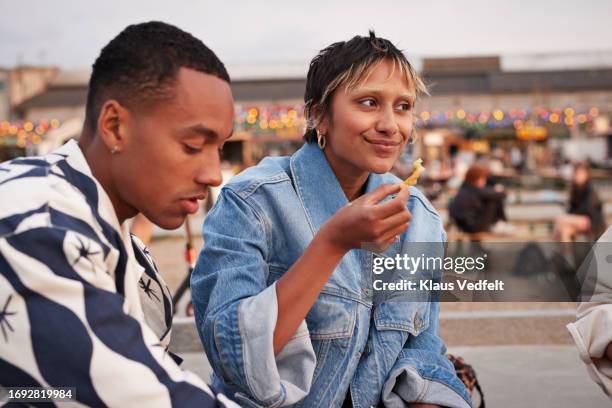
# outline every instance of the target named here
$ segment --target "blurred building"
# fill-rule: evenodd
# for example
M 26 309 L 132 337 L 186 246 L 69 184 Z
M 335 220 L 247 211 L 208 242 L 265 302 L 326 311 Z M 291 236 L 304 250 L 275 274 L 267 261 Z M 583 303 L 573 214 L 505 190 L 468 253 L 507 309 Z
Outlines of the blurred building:
M 45 92 L 49 84 L 60 72 L 59 68 L 55 67 L 46 67 L 20 66 L 13 69 L 0 68 L 0 120 L 13 119 L 19 119 L 19 114 L 16 107 L 25 100 L 39 94 Z
M 590 159 L 597 163 L 610 163 L 612 156 L 612 133 L 609 126 L 609 118 L 612 113 L 612 67 L 591 68 L 577 67 L 561 70 L 541 69 L 504 70 L 499 56 L 423 59 L 421 69 L 432 96 L 423 98 L 417 106 L 417 124 L 421 138 L 417 153 L 429 160 L 446 160 L 462 151 L 489 154 L 496 149 L 520 149 L 546 164 L 552 164 L 556 155 L 577 159 Z M 246 165 L 252 165 L 265 155 L 290 154 L 301 142 L 305 124 L 303 113 L 303 97 L 307 64 L 298 66 L 230 68 L 233 95 L 236 101 L 235 135 L 227 146 L 227 156 L 232 161 Z M 53 139 L 49 146 L 78 135 L 83 118 L 88 76 L 88 72 L 60 72 L 55 68 L 20 68 L 18 73 L 0 69 L 0 118 L 15 119 L 22 125 L 4 123 L 0 129 L 0 137 L 13 135 L 22 148 L 33 145 L 28 135 L 39 134 L 34 140 Z
M 21 120 L 31 122 L 49 121 L 55 119 L 61 122 L 74 118 L 84 118 L 88 82 L 90 73 L 85 71 L 61 71 L 48 81 L 43 91 L 22 100 L 19 104 L 14 107 L 15 112 Z
M 591 69 L 502 71 L 499 57 L 489 57 L 425 59 L 423 66 L 423 74 L 430 87 L 432 96 L 423 100 L 420 105 L 419 124 L 425 130 L 450 129 L 460 133 L 468 140 L 488 141 L 480 147 L 524 145 L 528 142 L 539 142 L 540 147 L 546 146 L 562 151 L 564 156 L 573 160 L 588 159 L 597 162 L 604 162 L 612 158 L 612 138 L 608 119 L 612 109 L 612 68 Z
M 20 66 L 13 69 L 0 68 L 0 162 L 13 157 L 36 153 L 38 150 L 35 144 L 42 142 L 43 127 L 50 128 L 49 123 L 45 126 L 35 126 L 22 120 L 18 107 L 22 102 L 34 96 L 45 92 L 50 82 L 57 76 L 60 71 L 57 67 L 44 67 Z
M 9 71 L 7 70 L 0 69 L 0 117 L 5 119 L 9 118 L 10 110 L 10 97 L 8 92 L 9 78 Z

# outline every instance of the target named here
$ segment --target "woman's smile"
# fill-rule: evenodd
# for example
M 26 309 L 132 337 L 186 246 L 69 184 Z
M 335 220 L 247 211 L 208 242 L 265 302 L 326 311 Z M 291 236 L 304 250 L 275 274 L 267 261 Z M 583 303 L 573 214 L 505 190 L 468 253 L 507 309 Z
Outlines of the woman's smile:
M 401 142 L 387 139 L 375 138 L 371 138 L 363 136 L 364 141 L 368 144 L 375 154 L 387 156 L 396 155 L 401 146 Z

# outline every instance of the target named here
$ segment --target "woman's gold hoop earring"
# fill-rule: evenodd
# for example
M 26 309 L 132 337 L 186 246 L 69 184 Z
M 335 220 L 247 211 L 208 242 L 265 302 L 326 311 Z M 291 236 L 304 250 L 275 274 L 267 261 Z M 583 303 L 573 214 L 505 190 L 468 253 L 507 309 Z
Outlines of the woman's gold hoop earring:
M 417 138 L 418 135 L 416 130 L 414 128 L 411 133 L 411 135 L 409 140 L 409 144 L 414 144 L 416 142 Z
M 318 145 L 321 150 L 325 150 L 324 149 L 326 145 L 326 140 L 325 136 L 320 133 L 318 129 L 316 131 L 317 137 L 317 141 Z

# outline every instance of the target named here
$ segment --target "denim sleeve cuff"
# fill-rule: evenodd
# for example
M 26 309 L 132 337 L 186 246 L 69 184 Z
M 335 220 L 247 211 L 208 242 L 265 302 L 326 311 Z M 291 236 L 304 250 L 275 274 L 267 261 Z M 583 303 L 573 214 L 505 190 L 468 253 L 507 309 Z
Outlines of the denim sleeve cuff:
M 400 360 L 392 370 L 383 387 L 382 394 L 383 405 L 387 408 L 407 408 L 412 403 L 423 403 L 434 404 L 450 408 L 471 408 L 471 403 L 467 391 L 455 373 L 445 367 L 432 366 L 428 365 L 423 366 L 421 372 L 415 367 L 406 362 Z M 442 354 L 440 358 L 446 358 Z
M 251 395 L 260 403 L 266 406 L 284 406 L 294 404 L 302 399 L 308 394 L 312 381 L 316 360 L 305 321 L 302 322 L 294 336 L 275 357 L 273 347 L 273 335 L 276 323 L 278 309 L 275 283 L 257 295 L 241 301 L 238 310 L 238 323 L 241 340 L 244 372 L 245 379 Z

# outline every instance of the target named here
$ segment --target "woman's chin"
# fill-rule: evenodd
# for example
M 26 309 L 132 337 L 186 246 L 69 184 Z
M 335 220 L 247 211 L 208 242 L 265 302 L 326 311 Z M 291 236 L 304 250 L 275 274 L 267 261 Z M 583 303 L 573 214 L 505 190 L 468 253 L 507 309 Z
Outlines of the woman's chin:
M 381 174 L 389 172 L 392 168 L 394 162 L 388 161 L 373 161 L 369 163 L 368 170 L 370 173 L 374 173 Z

